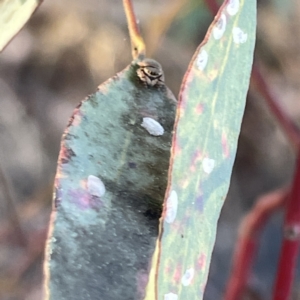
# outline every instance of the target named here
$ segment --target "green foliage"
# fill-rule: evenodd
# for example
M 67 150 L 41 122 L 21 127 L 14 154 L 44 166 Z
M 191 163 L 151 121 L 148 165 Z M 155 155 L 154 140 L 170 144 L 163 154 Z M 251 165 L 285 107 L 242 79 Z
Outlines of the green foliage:
M 1 27 L 0 36 L 0 50 L 1 52 L 11 39 L 15 36 L 28 20 L 32 14 L 38 6 L 43 0 L 2 0 L 0 3 L 0 29 Z
M 202 299 L 208 275 L 209 266 L 216 235 L 217 221 L 228 190 L 245 104 L 253 58 L 256 22 L 256 0 L 245 1 L 231 1 L 221 9 L 216 20 L 211 26 L 204 41 L 195 54 L 182 84 L 171 154 L 171 160 L 168 189 L 163 220 L 161 226 L 161 235 L 152 264 L 151 279 L 148 286 L 148 293 L 146 299 L 153 299 L 156 289 L 158 294 L 158 299 Z
M 137 61 L 99 87 L 98 91 L 82 102 L 75 111 L 63 137 L 55 184 L 55 207 L 46 260 L 48 299 L 141 299 L 148 277 L 147 267 L 152 255 L 152 265 L 145 299 L 151 300 L 202 299 L 207 278 L 210 260 L 216 234 L 217 220 L 228 190 L 245 103 L 253 57 L 256 19 L 256 1 L 234 0 L 223 6 L 202 44 L 196 52 L 183 81 L 177 111 L 173 141 L 171 145 L 176 103 L 170 91 L 163 85 L 146 83 L 140 80 L 160 75 L 156 68 L 140 69 Z M 161 213 L 161 205 L 166 194 L 165 203 L 159 238 L 155 244 L 158 233 L 158 218 Z
M 63 137 L 55 182 L 55 209 L 47 253 L 46 264 L 48 299 L 103 299 L 107 300 L 124 299 L 136 299 L 137 285 L 143 292 L 143 278 L 147 277 L 147 269 L 153 253 L 158 232 L 158 222 L 167 185 L 167 181 L 172 133 L 175 117 L 176 102 L 170 91 L 163 85 L 147 86 L 139 78 L 137 74 L 138 66 L 135 60 L 130 66 L 100 86 L 98 91 L 90 96 L 78 106 Z

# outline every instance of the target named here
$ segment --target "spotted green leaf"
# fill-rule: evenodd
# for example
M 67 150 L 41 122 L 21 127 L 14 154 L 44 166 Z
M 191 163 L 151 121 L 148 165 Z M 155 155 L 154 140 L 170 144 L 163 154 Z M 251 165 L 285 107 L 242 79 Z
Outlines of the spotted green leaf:
M 176 102 L 174 97 L 162 82 L 158 82 L 163 76 L 158 72 L 156 80 L 147 82 L 141 69 L 135 60 L 130 66 L 100 86 L 97 92 L 90 96 L 77 107 L 63 136 L 55 182 L 54 206 L 45 263 L 47 299 L 55 300 L 76 299 L 94 300 L 99 299 L 111 300 L 120 299 L 129 300 L 142 298 L 147 281 L 149 265 L 155 246 L 164 195 L 166 191 L 172 133 L 175 118 Z
M 202 299 L 207 279 L 210 262 L 216 235 L 217 221 L 228 190 L 245 104 L 253 58 L 256 22 L 256 0 L 232 0 L 225 2 L 209 29 L 204 41 L 197 50 L 193 58 L 183 81 L 180 94 L 172 148 L 169 179 L 160 231 L 160 237 L 153 259 L 150 279 L 147 289 L 146 300 L 155 299 L 173 300 L 182 299 Z
M 1 0 L 0 3 L 0 50 L 1 52 L 8 43 L 20 30 L 28 20 L 32 14 L 42 1 L 43 0 Z

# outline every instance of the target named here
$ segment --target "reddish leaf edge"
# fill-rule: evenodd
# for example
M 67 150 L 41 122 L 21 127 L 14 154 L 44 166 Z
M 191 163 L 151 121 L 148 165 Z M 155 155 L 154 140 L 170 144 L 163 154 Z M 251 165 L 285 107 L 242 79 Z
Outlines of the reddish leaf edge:
M 256 62 L 252 70 L 251 81 L 255 86 L 255 87 L 263 97 L 270 110 L 273 114 L 277 120 L 282 129 L 295 149 L 299 149 L 300 145 L 300 131 L 295 124 L 287 115 L 279 105 L 279 102 L 272 93 L 272 91 L 269 87 L 262 74 Z

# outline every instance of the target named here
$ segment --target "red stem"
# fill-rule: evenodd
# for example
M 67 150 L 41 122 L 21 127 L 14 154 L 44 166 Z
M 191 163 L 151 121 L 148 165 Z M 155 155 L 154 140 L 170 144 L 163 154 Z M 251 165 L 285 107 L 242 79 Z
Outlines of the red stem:
M 264 98 L 271 111 L 277 119 L 280 125 L 297 150 L 300 145 L 300 131 L 284 112 L 278 104 L 274 96 L 270 90 L 259 69 L 255 63 L 253 66 L 251 78 L 255 84 L 257 89 L 261 94 Z
M 249 273 L 250 273 L 257 248 L 259 236 L 262 228 L 265 224 L 270 216 L 286 202 L 288 192 L 288 188 L 281 188 L 281 189 L 260 197 L 257 201 L 254 207 L 244 218 L 240 227 L 240 231 L 238 241 L 236 245 L 233 260 L 233 265 L 227 286 L 224 299 L 227 300 L 238 300 L 242 299 L 243 292 L 246 286 Z
M 276 300 L 285 300 L 290 299 L 291 292 L 294 279 L 295 270 L 296 264 L 296 260 L 298 255 L 300 239 L 300 170 L 300 150 L 298 154 L 294 180 L 291 195 L 289 198 L 287 205 L 285 218 L 284 223 L 284 234 L 283 245 L 281 251 L 278 268 L 276 281 L 275 282 L 274 294 L 273 299 Z

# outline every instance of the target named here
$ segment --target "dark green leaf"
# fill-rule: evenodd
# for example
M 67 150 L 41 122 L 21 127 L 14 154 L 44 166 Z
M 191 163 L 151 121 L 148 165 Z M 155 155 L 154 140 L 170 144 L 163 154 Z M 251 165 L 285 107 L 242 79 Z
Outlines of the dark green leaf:
M 82 102 L 75 111 L 63 137 L 55 182 L 55 205 L 46 261 L 48 299 L 56 300 L 71 299 L 103 299 L 108 300 L 141 298 L 146 284 L 149 265 L 158 233 L 158 219 L 161 213 L 163 200 L 166 189 L 172 133 L 175 116 L 176 102 L 170 91 L 163 85 L 148 86 L 140 80 L 137 74 L 138 65 L 134 61 L 130 66 L 100 86 L 98 91 Z

